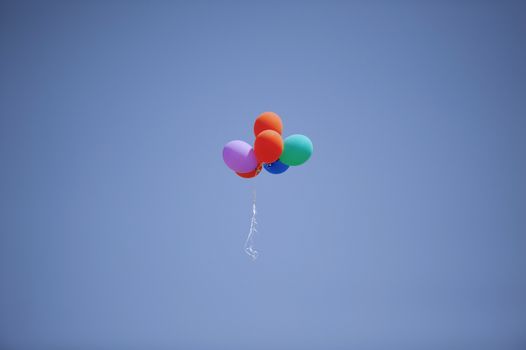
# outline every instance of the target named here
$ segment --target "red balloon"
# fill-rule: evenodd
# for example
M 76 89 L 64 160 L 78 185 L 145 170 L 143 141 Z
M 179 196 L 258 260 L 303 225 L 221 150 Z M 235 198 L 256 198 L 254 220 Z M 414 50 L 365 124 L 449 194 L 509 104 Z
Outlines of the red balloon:
M 256 137 L 263 131 L 268 130 L 273 130 L 277 132 L 281 136 L 283 127 L 281 119 L 276 113 L 272 112 L 264 112 L 255 120 L 254 127 L 254 133 Z
M 258 164 L 257 168 L 250 172 L 246 173 L 240 173 L 236 172 L 237 175 L 244 178 L 252 178 L 256 176 L 261 172 L 262 168 L 262 163 Z
M 255 141 L 254 146 L 254 152 L 258 162 L 263 163 L 271 163 L 277 160 L 281 155 L 283 151 L 284 146 L 283 141 L 280 134 L 273 130 L 265 130 L 258 134 Z

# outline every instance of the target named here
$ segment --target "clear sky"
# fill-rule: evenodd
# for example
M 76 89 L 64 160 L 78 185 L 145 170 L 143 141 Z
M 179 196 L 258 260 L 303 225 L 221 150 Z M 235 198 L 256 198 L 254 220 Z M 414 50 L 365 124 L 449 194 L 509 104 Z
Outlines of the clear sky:
M 215 2 L 0 2 L 0 349 L 289 349 L 524 349 L 526 344 L 526 6 L 520 2 L 493 1 L 405 2 Z M 252 123 L 258 114 L 269 109 L 283 116 L 284 134 L 303 133 L 312 139 L 315 151 L 310 161 L 281 175 L 262 174 L 253 181 L 237 177 L 222 163 L 222 146 L 233 138 L 253 142 Z M 249 229 L 253 188 L 258 191 L 259 257 L 254 263 L 241 249 Z

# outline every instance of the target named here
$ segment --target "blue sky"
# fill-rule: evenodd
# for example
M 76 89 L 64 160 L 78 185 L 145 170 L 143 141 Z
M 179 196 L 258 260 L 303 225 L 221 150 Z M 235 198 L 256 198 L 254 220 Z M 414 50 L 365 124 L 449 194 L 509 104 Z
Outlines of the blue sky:
M 526 125 L 526 7 L 519 2 L 107 2 L 1 2 L 0 13 L 0 345 L 6 349 L 350 349 L 410 349 L 415 348 L 518 349 L 526 345 L 526 192 L 525 139 Z M 258 114 L 269 109 L 282 115 L 285 135 L 300 133 L 311 137 L 315 151 L 309 162 L 275 177 L 265 172 L 252 181 L 238 178 L 222 163 L 222 146 L 233 138 L 253 142 L 252 123 Z M 250 225 L 252 190 L 257 189 L 260 257 L 254 262 L 241 250 Z

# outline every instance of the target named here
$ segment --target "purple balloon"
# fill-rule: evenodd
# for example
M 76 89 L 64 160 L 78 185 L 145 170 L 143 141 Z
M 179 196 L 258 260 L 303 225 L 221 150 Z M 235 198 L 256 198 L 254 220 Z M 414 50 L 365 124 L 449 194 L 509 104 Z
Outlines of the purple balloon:
M 231 169 L 236 172 L 241 173 L 247 173 L 252 171 L 257 168 L 258 163 L 251 145 L 243 141 L 237 140 L 228 142 L 223 149 L 223 159 L 226 165 Z

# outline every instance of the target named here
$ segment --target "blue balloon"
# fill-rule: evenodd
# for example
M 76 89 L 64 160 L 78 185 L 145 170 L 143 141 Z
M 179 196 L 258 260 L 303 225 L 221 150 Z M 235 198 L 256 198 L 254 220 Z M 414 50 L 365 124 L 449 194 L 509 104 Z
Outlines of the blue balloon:
M 283 163 L 278 159 L 278 160 L 272 163 L 270 163 L 264 164 L 264 168 L 269 172 L 272 174 L 280 174 L 286 171 L 289 167 L 289 166 Z

